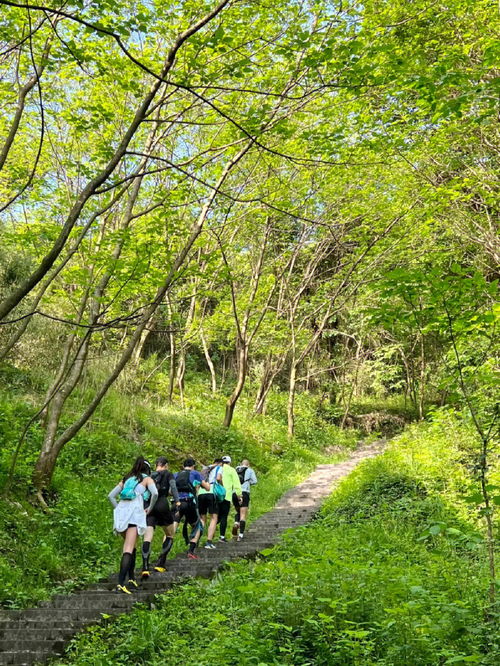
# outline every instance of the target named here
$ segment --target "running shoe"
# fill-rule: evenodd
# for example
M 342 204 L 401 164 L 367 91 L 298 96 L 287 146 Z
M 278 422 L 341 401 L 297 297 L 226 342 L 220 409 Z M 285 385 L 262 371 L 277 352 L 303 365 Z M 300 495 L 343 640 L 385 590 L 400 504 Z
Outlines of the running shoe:
M 194 553 L 188 552 L 187 554 L 187 558 L 190 559 L 197 560 L 201 558 Z
M 216 549 L 216 547 L 212 542 L 208 543 L 208 541 L 204 547 L 206 549 Z
M 132 579 L 129 579 L 127 584 L 128 588 L 132 591 L 138 590 L 139 587 L 136 581 Z
M 232 534 L 235 539 L 237 535 L 239 530 L 239 523 L 237 522 L 235 522 L 232 528 Z
M 161 573 L 165 573 L 167 568 L 159 566 L 155 566 L 154 569 L 155 571 Z
M 131 595 L 133 593 L 129 590 L 128 590 L 126 586 L 118 584 L 114 590 L 115 593 L 118 593 Z
M 243 540 L 244 536 L 244 535 L 240 533 L 237 538 L 237 541 L 240 542 Z
M 141 573 L 141 577 L 143 580 L 149 578 L 150 574 L 150 571 L 148 570 L 143 570 Z
M 226 540 L 225 536 L 220 536 L 219 541 L 222 542 L 226 542 Z

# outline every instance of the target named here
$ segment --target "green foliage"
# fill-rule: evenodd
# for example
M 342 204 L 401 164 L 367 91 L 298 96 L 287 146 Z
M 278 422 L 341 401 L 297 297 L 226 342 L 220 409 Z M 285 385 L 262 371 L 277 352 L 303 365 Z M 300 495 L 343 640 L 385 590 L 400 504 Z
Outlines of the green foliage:
M 188 650 L 196 652 L 196 664 L 307 665 L 316 666 L 384 664 L 394 666 L 464 663 L 497 664 L 500 657 L 500 637 L 497 624 L 485 622 L 484 609 L 488 580 L 484 557 L 484 542 L 474 513 L 460 497 L 468 474 L 461 461 L 474 436 L 460 420 L 445 412 L 430 423 L 414 427 L 393 442 L 385 454 L 358 467 L 328 500 L 318 521 L 288 534 L 283 545 L 263 552 L 256 562 L 234 563 L 211 582 L 194 581 L 158 597 L 153 610 L 137 610 L 104 627 L 95 627 L 76 639 L 63 663 L 98 666 L 108 663 L 178 664 Z

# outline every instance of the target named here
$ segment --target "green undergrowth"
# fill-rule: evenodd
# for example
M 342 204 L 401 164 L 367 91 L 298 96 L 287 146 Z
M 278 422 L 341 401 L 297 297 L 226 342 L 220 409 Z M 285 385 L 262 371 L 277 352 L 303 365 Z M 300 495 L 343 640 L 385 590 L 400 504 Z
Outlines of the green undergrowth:
M 320 518 L 307 526 L 290 532 L 282 545 L 263 551 L 257 561 L 234 562 L 212 581 L 193 580 L 157 598 L 154 610 L 143 608 L 93 628 L 75 639 L 62 663 L 78 665 L 133 664 L 173 666 L 190 660 L 198 666 L 221 665 L 367 666 L 373 664 L 393 666 L 479 663 L 492 665 L 500 662 L 500 634 L 498 628 L 498 609 L 490 609 L 486 620 L 488 578 L 483 530 L 477 509 L 465 500 L 475 485 L 468 465 L 476 453 L 473 433 L 450 413 L 436 414 L 433 422 L 411 427 L 393 442 L 383 455 L 360 465 L 327 501 Z
M 42 433 L 38 422 L 31 427 L 21 450 L 11 489 L 2 499 L 0 508 L 0 607 L 15 608 L 28 606 L 53 594 L 83 586 L 117 570 L 122 540 L 112 534 L 112 509 L 106 495 L 128 470 L 137 455 L 142 454 L 151 459 L 163 454 L 171 460 L 171 469 L 176 470 L 187 455 L 193 455 L 199 462 L 210 462 L 216 454 L 229 453 L 236 462 L 247 456 L 257 472 L 260 481 L 253 494 L 251 519 L 270 509 L 283 492 L 304 478 L 316 464 L 340 458 L 344 449 L 354 446 L 359 434 L 355 432 L 343 432 L 320 419 L 308 401 L 299 397 L 297 413 L 299 426 L 296 438 L 288 443 L 281 397 L 272 396 L 269 415 L 255 418 L 251 412 L 251 395 L 244 396 L 236 411 L 233 427 L 228 430 L 221 426 L 224 409 L 224 394 L 213 398 L 202 380 L 194 375 L 187 384 L 185 409 L 159 401 L 157 386 L 138 391 L 136 386 L 121 385 L 109 393 L 91 423 L 68 444 L 61 454 L 48 500 L 50 509 L 44 513 L 33 501 L 30 477 L 41 442 Z M 0 371 L 0 386 L 10 386 L 0 390 L 0 480 L 4 483 L 14 448 L 28 419 L 33 415 L 44 389 L 43 381 L 5 366 Z M 88 384 L 72 401 L 68 418 L 80 412 Z M 154 555 L 159 549 L 161 535 L 158 529 L 153 546 Z M 179 534 L 174 552 L 185 547 Z

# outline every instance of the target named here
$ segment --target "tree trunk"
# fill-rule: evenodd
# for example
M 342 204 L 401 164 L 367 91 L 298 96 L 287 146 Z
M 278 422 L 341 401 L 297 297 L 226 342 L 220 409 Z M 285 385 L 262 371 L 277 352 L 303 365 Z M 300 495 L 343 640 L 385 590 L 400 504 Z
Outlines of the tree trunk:
M 211 387 L 212 395 L 215 396 L 217 392 L 217 380 L 216 376 L 215 367 L 211 358 L 206 339 L 203 329 L 201 329 L 200 334 L 203 350 L 207 364 L 209 368 L 211 376 Z
M 288 427 L 287 434 L 290 439 L 294 436 L 295 428 L 295 419 L 294 406 L 295 400 L 296 386 L 297 366 L 295 361 L 292 362 L 290 370 L 289 383 L 289 388 L 287 408 L 287 419 Z
M 151 328 L 155 319 L 152 317 L 147 326 L 142 333 L 139 341 L 135 350 L 133 354 L 132 361 L 133 365 L 138 366 L 143 353 L 144 347 L 148 337 L 151 333 Z
M 167 294 L 167 307 L 169 315 L 169 324 L 170 328 L 169 332 L 170 352 L 169 377 L 169 385 L 167 399 L 171 405 L 173 402 L 173 396 L 175 383 L 176 369 L 176 346 L 175 335 L 172 327 L 173 325 L 171 301 L 169 296 Z
M 44 439 L 35 470 L 36 475 L 43 474 L 45 470 L 51 467 L 57 458 L 61 447 L 56 447 L 56 439 L 60 420 L 66 401 L 80 380 L 87 357 L 90 343 L 90 332 L 88 332 L 73 363 L 67 378 L 51 400 L 47 411 L 45 433 Z
M 286 356 L 285 354 L 283 360 L 273 364 L 272 360 L 267 357 L 264 371 L 254 405 L 254 414 L 259 415 L 264 414 L 266 409 L 266 404 L 267 398 L 276 377 L 284 365 Z
M 230 426 L 233 418 L 235 407 L 243 389 L 247 375 L 248 365 L 248 348 L 245 344 L 241 344 L 238 349 L 237 364 L 237 383 L 231 395 L 227 400 L 224 420 L 223 424 L 226 428 Z
M 426 371 L 425 350 L 425 344 L 423 336 L 421 332 L 421 364 L 420 371 L 419 394 L 418 406 L 419 418 L 421 421 L 424 417 L 425 393 L 425 375 Z
M 176 377 L 176 381 L 178 386 L 179 392 L 180 403 L 183 410 L 185 406 L 184 395 L 184 388 L 186 365 L 185 346 L 181 344 L 181 348 L 178 357 Z

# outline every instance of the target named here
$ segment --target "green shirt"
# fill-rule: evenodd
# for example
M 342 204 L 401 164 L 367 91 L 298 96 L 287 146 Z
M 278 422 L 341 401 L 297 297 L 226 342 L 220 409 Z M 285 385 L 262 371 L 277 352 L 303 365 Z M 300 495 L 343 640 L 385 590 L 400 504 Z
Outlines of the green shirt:
M 226 495 L 225 499 L 231 502 L 232 495 L 234 492 L 238 496 L 242 496 L 242 490 L 240 480 L 238 475 L 235 469 L 230 465 L 224 462 L 222 469 L 222 481 L 223 485 L 226 490 Z

